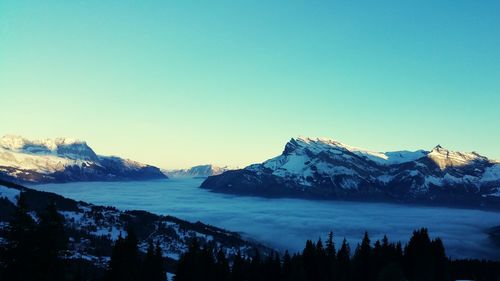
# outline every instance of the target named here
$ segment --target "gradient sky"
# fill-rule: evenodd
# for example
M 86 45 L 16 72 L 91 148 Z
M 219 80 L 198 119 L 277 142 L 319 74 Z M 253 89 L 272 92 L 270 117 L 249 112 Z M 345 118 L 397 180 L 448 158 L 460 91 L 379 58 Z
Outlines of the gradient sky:
M 349 144 L 374 150 L 429 149 L 438 144 L 454 150 L 474 151 L 500 160 L 500 1 L 264 1 L 38 1 L 0 0 L 0 134 L 17 134 L 35 138 L 67 136 L 85 140 L 100 154 L 117 155 L 168 168 L 207 163 L 242 166 L 280 154 L 287 140 L 298 135 L 329 137 Z

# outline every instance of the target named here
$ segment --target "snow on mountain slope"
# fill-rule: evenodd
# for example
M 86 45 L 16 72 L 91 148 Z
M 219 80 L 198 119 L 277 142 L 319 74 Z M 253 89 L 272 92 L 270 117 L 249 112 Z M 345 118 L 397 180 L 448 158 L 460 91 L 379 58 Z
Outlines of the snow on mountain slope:
M 90 160 L 96 160 L 97 156 L 93 150 L 86 144 L 86 142 L 69 138 L 62 138 L 39 140 L 29 140 L 20 136 L 6 135 L 0 139 L 0 147 L 6 150 L 20 153 L 44 155 L 52 155 L 71 159 Z
M 313 151 L 336 150 L 344 150 L 378 163 L 386 165 L 399 164 L 415 160 L 424 157 L 428 152 L 423 150 L 413 151 L 405 151 L 383 152 L 376 152 L 361 148 L 350 146 L 337 141 L 325 138 L 315 138 L 298 137 L 295 141 L 302 146 L 307 146 L 309 150 Z
M 450 151 L 438 145 L 431 152 L 426 155 L 431 159 L 442 169 L 449 167 L 456 167 L 465 166 L 475 162 L 488 161 L 486 157 L 480 155 L 474 152 L 468 153 Z
M 88 180 L 115 180 L 165 178 L 158 168 L 127 159 L 110 156 L 99 156 L 83 141 L 65 138 L 38 140 L 31 140 L 18 136 L 4 136 L 0 141 L 0 177 L 8 179 L 29 182 L 58 182 Z
M 500 165 L 474 152 L 468 153 L 450 151 L 438 145 L 430 151 L 421 150 L 415 151 L 376 152 L 350 146 L 334 140 L 300 137 L 291 139 L 286 145 L 282 154 L 259 164 L 253 164 L 242 170 L 230 171 L 217 176 L 209 177 L 201 187 L 223 192 L 272 196 L 284 196 L 326 198 L 347 198 L 372 200 L 441 201 L 453 204 L 477 205 L 492 204 L 487 198 L 494 197 L 496 188 L 500 186 Z M 494 203 L 500 208 L 500 202 Z
M 186 169 L 166 170 L 163 170 L 163 173 L 172 178 L 182 178 L 205 177 L 222 174 L 223 172 L 234 169 L 227 166 L 221 167 L 210 164 L 202 165 L 194 166 L 190 168 Z

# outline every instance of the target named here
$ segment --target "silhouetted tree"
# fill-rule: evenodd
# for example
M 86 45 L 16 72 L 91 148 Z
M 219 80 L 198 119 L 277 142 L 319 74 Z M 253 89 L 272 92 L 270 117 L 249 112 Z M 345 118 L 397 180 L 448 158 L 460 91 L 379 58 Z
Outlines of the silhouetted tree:
M 35 280 L 36 276 L 36 260 L 34 257 L 34 250 L 36 247 L 36 225 L 34 220 L 28 212 L 24 192 L 21 192 L 17 203 L 17 207 L 13 215 L 13 218 L 9 221 L 9 225 L 7 230 L 6 237 L 9 243 L 5 252 L 5 269 L 4 280 L 23 281 Z
M 349 278 L 348 279 L 350 272 L 350 247 L 345 238 L 344 238 L 340 249 L 337 254 L 337 280 L 344 281 L 348 280 Z
M 360 245 L 356 249 L 353 258 L 352 262 L 355 269 L 353 273 L 354 280 L 364 281 L 365 280 L 374 280 L 373 267 L 373 257 L 372 248 L 370 244 L 370 240 L 367 232 L 365 232 L 363 239 Z
M 134 232 L 131 228 L 127 229 L 127 234 L 126 238 L 122 238 L 121 235 L 115 243 L 112 253 L 108 271 L 106 277 L 107 280 L 112 281 L 132 281 L 141 280 L 139 273 L 141 264 L 138 249 L 138 242 Z
M 240 252 L 239 249 L 237 253 L 234 257 L 232 269 L 231 268 L 230 280 L 233 281 L 245 280 L 246 278 L 246 274 L 247 270 L 245 261 L 242 257 Z
M 162 252 L 159 243 L 156 244 L 156 248 L 151 241 L 149 241 L 147 251 L 142 264 L 140 277 L 144 280 L 159 281 L 166 281 L 166 273 L 164 270 Z
M 64 217 L 58 213 L 55 203 L 49 203 L 45 210 L 38 215 L 40 220 L 36 233 L 37 247 L 34 248 L 34 256 L 36 259 L 36 271 L 38 275 L 37 280 L 57 281 L 64 278 L 63 264 L 60 256 L 61 252 L 67 248 L 67 239 L 64 228 Z
M 228 261 L 224 252 L 222 248 L 220 249 L 219 249 L 216 255 L 215 270 L 214 275 L 215 273 L 215 278 L 216 280 L 225 281 L 229 280 L 230 276 L 230 270 Z

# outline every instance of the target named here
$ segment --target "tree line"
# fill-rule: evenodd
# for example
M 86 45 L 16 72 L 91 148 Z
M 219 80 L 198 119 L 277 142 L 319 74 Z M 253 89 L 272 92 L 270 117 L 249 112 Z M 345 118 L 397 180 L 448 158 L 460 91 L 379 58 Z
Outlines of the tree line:
M 264 257 L 256 250 L 254 257 L 243 257 L 239 251 L 234 256 L 227 253 L 222 249 L 214 249 L 207 245 L 201 247 L 196 240 L 180 259 L 174 281 L 193 281 L 197 280 L 216 281 L 401 281 L 405 280 L 412 281 L 484 280 L 500 281 L 500 262 L 473 260 L 452 260 L 447 258 L 442 241 L 438 238 L 430 239 L 427 229 L 423 228 L 415 231 L 404 248 L 400 242 L 392 243 L 385 235 L 381 241 L 371 242 L 367 232 L 351 254 L 351 249 L 345 238 L 337 251 L 331 231 L 325 242 L 320 239 L 315 242 L 308 240 L 302 251 L 291 255 L 287 252 L 282 256 L 275 254 Z M 227 262 L 230 257 L 233 262 Z

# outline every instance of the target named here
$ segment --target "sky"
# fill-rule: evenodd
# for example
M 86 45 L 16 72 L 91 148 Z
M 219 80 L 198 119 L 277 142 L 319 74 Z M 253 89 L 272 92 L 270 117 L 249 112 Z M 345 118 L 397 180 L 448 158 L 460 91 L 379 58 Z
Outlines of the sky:
M 300 136 L 333 138 L 348 144 L 377 151 L 430 149 L 438 144 L 453 150 L 476 151 L 491 158 L 500 159 L 500 3 L 496 1 L 285 1 L 36 1 L 0 0 L 0 134 L 22 135 L 31 138 L 71 137 L 85 140 L 99 154 L 121 156 L 166 168 L 176 168 L 208 163 L 237 166 L 263 161 L 281 153 L 289 138 Z

